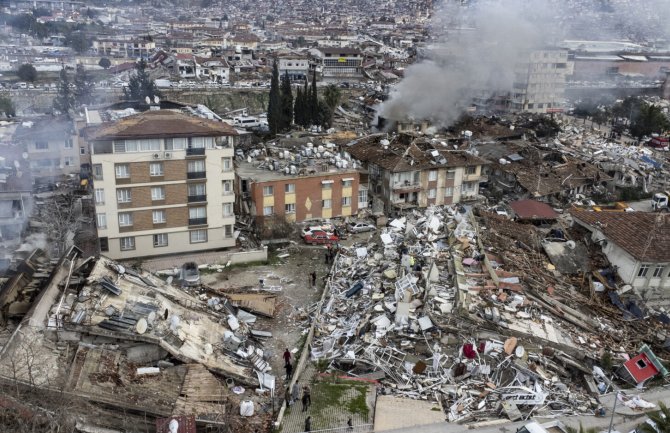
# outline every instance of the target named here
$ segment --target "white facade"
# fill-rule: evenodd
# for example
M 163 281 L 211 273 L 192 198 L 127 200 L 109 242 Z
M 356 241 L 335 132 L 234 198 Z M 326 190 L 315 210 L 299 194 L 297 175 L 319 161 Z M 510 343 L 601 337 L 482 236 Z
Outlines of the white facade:
M 574 64 L 568 61 L 568 50 L 539 50 L 531 53 L 527 62 L 517 64 L 515 70 L 515 76 L 512 93 L 510 100 L 510 109 L 514 111 L 523 111 L 533 113 L 550 113 L 563 108 L 565 104 L 565 91 L 566 77 L 572 74 Z

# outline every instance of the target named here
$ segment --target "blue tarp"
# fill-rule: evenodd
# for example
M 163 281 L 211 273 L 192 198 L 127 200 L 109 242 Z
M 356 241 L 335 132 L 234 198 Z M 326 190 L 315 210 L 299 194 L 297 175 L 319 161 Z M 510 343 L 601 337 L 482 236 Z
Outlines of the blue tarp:
M 658 169 L 662 167 L 662 163 L 659 162 L 645 155 L 644 155 L 639 159 L 644 162 L 651 165 L 655 168 Z

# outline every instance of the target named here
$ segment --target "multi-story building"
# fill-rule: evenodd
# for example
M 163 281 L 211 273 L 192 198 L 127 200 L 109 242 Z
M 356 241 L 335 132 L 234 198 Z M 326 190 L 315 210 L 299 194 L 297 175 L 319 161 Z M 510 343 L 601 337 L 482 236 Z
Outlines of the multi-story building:
M 287 75 L 290 81 L 303 81 L 307 79 L 309 71 L 309 60 L 308 56 L 303 56 L 296 54 L 284 54 L 279 56 L 278 57 L 278 68 L 280 77 Z
M 233 230 L 235 219 L 233 212 L 234 194 L 233 190 L 234 174 L 233 164 L 234 148 L 237 132 L 227 124 L 168 110 L 151 110 L 109 123 L 102 124 L 90 133 L 91 162 L 98 233 L 101 253 L 115 259 L 121 259 L 217 249 L 235 245 Z
M 14 139 L 23 145 L 28 156 L 28 163 L 33 173 L 35 184 L 63 181 L 67 175 L 78 175 L 81 169 L 80 158 L 86 154 L 85 144 L 80 145 L 73 121 L 63 117 L 49 117 L 30 122 L 24 122 L 15 132 Z
M 310 50 L 312 58 L 313 66 L 316 72 L 320 72 L 322 76 L 325 80 L 331 79 L 352 78 L 361 78 L 362 70 L 363 55 L 360 50 L 343 47 L 339 48 L 335 47 L 321 47 Z
M 101 38 L 92 42 L 92 50 L 99 55 L 118 57 L 135 58 L 148 58 L 155 49 L 156 45 L 154 41 L 147 38 L 139 38 L 129 39 L 123 36 L 112 38 Z
M 300 222 L 312 219 L 353 216 L 361 209 L 368 206 L 367 188 L 360 188 L 358 171 L 353 169 L 339 169 L 325 165 L 325 170 L 295 170 L 292 175 L 280 170 L 274 171 L 262 169 L 252 163 L 243 162 L 236 168 L 236 192 L 238 207 L 242 213 L 248 214 L 259 221 L 264 218 L 278 216 L 292 222 Z
M 573 63 L 568 61 L 568 50 L 539 50 L 530 53 L 528 62 L 521 62 L 516 65 L 512 92 L 510 96 L 509 108 L 514 111 L 524 111 L 534 113 L 549 113 L 561 111 L 565 104 L 565 96 L 566 76 L 572 75 Z
M 464 151 L 449 150 L 443 147 L 434 147 L 430 141 L 422 139 L 414 139 L 410 136 L 402 134 L 389 140 L 377 135 L 359 141 L 347 149 L 351 156 L 359 160 L 368 171 L 370 192 L 374 199 L 380 199 L 388 213 L 396 210 L 417 207 L 423 208 L 432 205 L 447 205 L 477 198 L 479 194 L 479 185 L 482 175 L 482 167 L 489 162 Z

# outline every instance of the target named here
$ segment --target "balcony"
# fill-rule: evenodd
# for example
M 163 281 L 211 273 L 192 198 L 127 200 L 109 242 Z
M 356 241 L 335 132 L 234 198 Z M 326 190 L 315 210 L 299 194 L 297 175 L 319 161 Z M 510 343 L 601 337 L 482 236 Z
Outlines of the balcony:
M 393 184 L 392 187 L 393 192 L 403 193 L 410 192 L 417 192 L 422 190 L 421 184 L 417 182 L 418 183 L 411 182 L 405 181 L 407 182 L 398 182 Z
M 206 171 L 201 171 L 197 172 L 187 172 L 187 179 L 202 179 L 206 178 Z
M 203 218 L 189 218 L 188 221 L 189 226 L 206 225 L 207 223 L 207 218 L 205 217 Z
M 187 148 L 186 151 L 186 155 L 187 157 L 192 156 L 204 156 L 205 154 L 205 149 L 204 147 L 202 148 Z
M 206 198 L 207 196 L 203 194 L 204 195 L 189 195 L 188 198 L 188 203 L 201 202 L 206 202 Z

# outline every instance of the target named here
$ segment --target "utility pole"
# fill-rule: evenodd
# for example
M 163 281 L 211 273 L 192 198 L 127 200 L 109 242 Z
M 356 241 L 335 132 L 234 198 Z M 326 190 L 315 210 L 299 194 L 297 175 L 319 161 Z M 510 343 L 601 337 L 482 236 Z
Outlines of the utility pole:
M 612 410 L 608 431 L 608 433 L 612 433 L 613 421 L 614 416 L 618 398 L 619 393 L 618 390 L 615 394 L 614 403 Z

